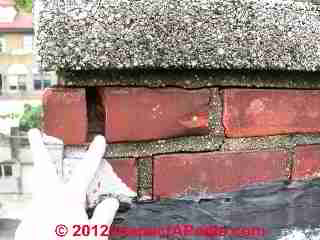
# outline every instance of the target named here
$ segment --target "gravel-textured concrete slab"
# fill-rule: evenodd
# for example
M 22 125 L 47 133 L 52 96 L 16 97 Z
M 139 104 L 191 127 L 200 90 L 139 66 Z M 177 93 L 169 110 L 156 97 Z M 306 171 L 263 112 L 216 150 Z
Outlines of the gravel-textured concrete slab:
M 203 69 L 260 69 L 316 71 L 320 71 L 320 14 L 319 5 L 308 2 L 298 2 L 290 0 L 271 1 L 267 0 L 154 0 L 136 1 L 120 0 L 116 1 L 106 0 L 86 1 L 85 5 L 80 4 L 69 7 L 58 6 L 56 1 L 41 0 L 46 9 L 41 12 L 38 30 L 39 52 L 41 59 L 41 68 L 48 69 L 91 70 L 102 69 L 135 69 L 139 68 L 158 69 L 184 68 Z

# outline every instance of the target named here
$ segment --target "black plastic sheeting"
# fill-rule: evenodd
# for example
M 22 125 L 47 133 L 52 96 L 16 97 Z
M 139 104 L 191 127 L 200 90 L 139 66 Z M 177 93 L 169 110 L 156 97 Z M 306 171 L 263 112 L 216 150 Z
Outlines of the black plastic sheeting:
M 163 236 L 133 236 L 132 233 L 128 236 L 122 235 L 114 228 L 118 236 L 111 239 L 145 239 L 149 240 L 160 239 L 226 239 L 231 240 L 254 239 L 283 239 L 286 235 L 288 240 L 301 239 L 320 239 L 320 180 L 305 183 L 296 183 L 288 185 L 281 183 L 253 187 L 237 192 L 217 195 L 214 199 L 201 200 L 198 202 L 187 200 L 161 200 L 158 202 L 146 204 L 133 204 L 130 210 L 117 215 L 114 225 L 122 228 L 127 227 L 132 229 L 133 227 L 160 228 L 170 225 L 174 227 L 174 225 L 183 226 L 190 223 L 194 228 L 202 226 L 215 226 L 229 228 L 249 228 L 256 227 L 265 229 L 267 233 L 263 236 L 255 237 L 251 235 L 250 237 L 232 236 L 217 236 L 217 232 L 211 232 L 212 236 L 207 235 L 199 236 L 184 236 L 182 231 L 176 231 L 175 236 L 171 230 L 166 236 L 165 231 Z
M 180 226 L 191 225 L 195 228 L 209 226 L 225 227 L 225 229 L 236 228 L 249 228 L 256 227 L 266 229 L 266 235 L 257 237 L 251 236 L 247 237 L 233 236 L 217 236 L 215 232 L 211 232 L 212 235 L 192 236 L 179 235 L 178 231 L 174 236 L 171 231 L 166 235 L 164 231 L 162 235 L 148 236 L 134 236 L 130 234 L 113 236 L 109 239 L 128 239 L 161 240 L 196 239 L 224 239 L 232 240 L 255 239 L 310 240 L 320 240 L 320 180 L 314 180 L 316 181 L 295 183 L 288 185 L 284 183 L 277 183 L 252 187 L 237 192 L 222 194 L 215 194 L 213 199 L 203 199 L 199 201 L 199 197 L 193 196 L 183 200 L 164 199 L 153 203 L 135 203 L 131 205 L 130 209 L 119 211 L 114 222 L 114 229 L 128 227 L 129 229 L 138 228 L 163 228 L 169 226 Z M 0 240 L 11 240 L 18 221 L 0 219 Z

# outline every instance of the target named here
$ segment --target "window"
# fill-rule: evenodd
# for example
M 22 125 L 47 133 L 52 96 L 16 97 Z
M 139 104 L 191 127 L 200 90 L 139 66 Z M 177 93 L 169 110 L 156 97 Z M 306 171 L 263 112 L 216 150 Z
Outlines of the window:
M 11 164 L 4 164 L 0 165 L 0 178 L 7 177 L 12 177 L 13 175 L 13 168 Z
M 23 46 L 24 44 L 24 49 L 31 51 L 32 51 L 33 43 L 33 38 L 32 34 L 25 34 L 24 37 L 24 42 Z
M 6 45 L 5 40 L 3 36 L 0 36 L 0 54 L 3 53 L 5 53 L 6 49 Z
M 25 91 L 26 89 L 26 80 L 27 76 L 22 74 L 20 75 L 11 75 L 8 77 L 9 81 L 9 86 L 10 90 L 18 90 Z
M 7 177 L 11 177 L 13 175 L 12 166 L 10 165 L 5 165 L 3 166 L 4 170 L 4 176 Z
M 46 80 L 46 78 L 43 82 L 44 89 L 45 88 L 52 86 L 51 85 L 51 80 Z
M 25 91 L 26 89 L 26 80 L 27 76 L 25 75 L 18 75 L 18 86 L 19 90 Z
M 22 91 L 27 91 L 26 84 L 27 75 L 23 74 L 18 74 L 16 75 L 9 75 L 8 78 L 9 85 L 9 89 L 13 91 L 19 90 Z
M 0 73 L 0 96 L 2 92 L 2 86 L 3 88 L 2 83 L 3 85 L 2 80 L 2 75 Z
M 12 90 L 17 90 L 18 81 L 17 80 L 17 75 L 10 75 L 9 77 L 8 75 L 9 89 Z
M 34 89 L 37 90 L 42 90 L 46 88 L 51 86 L 51 76 L 48 74 L 43 73 L 41 74 L 34 74 L 33 77 Z
M 42 85 L 41 80 L 34 80 L 34 89 L 37 90 L 41 90 L 42 89 Z
M 29 71 L 25 65 L 23 64 L 11 64 L 13 65 L 9 65 L 7 72 L 7 81 L 9 89 L 12 91 L 20 90 L 21 91 L 27 90 L 26 83 L 27 85 L 27 77 L 29 73 Z

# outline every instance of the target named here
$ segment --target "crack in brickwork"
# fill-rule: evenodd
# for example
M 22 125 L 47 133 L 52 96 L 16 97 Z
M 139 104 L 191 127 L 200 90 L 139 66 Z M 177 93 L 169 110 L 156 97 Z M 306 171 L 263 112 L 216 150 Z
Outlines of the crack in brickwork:
M 255 137 L 247 137 L 229 138 L 224 135 L 225 128 L 223 119 L 224 117 L 225 105 L 224 86 L 218 88 L 206 87 L 210 90 L 209 113 L 209 123 L 210 133 L 206 136 L 195 136 L 172 138 L 138 142 L 132 142 L 109 144 L 106 154 L 107 158 L 121 157 L 132 157 L 136 159 L 137 163 L 137 192 L 139 197 L 154 195 L 154 157 L 165 154 L 193 154 L 211 152 L 223 153 L 232 152 L 253 152 L 270 150 L 277 151 L 286 151 L 288 154 L 288 160 L 286 163 L 286 176 L 288 183 L 292 182 L 296 163 L 294 158 L 296 146 L 301 145 L 320 144 L 320 133 L 292 134 Z M 105 118 L 100 117 L 106 113 L 101 114 L 101 99 L 97 99 L 97 92 L 96 88 L 87 87 L 86 90 L 86 96 L 88 112 L 88 117 L 89 141 L 94 135 L 103 133 Z M 82 146 L 76 145 L 80 148 L 87 148 L 88 144 L 83 144 Z M 75 145 L 66 145 L 66 152 L 68 152 L 68 148 L 75 146 Z M 98 126 L 100 130 L 94 131 Z M 273 89 L 264 89 L 267 91 Z M 100 111 L 99 115 L 96 111 Z

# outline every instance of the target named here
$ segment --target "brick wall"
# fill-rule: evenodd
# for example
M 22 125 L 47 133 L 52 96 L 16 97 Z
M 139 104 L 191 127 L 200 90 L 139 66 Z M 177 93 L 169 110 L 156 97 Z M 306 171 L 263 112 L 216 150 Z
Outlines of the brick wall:
M 196 192 L 208 193 L 232 191 L 254 184 L 281 181 L 301 180 L 320 177 L 320 90 L 253 88 L 233 88 L 222 86 L 187 89 L 175 87 L 154 88 L 138 87 L 102 87 L 64 88 L 52 88 L 47 90 L 43 97 L 45 116 L 44 129 L 46 133 L 63 139 L 66 145 L 65 156 L 70 158 L 75 149 L 85 149 L 95 134 L 104 134 L 109 144 L 106 157 L 125 181 L 141 195 L 148 194 L 164 197 L 174 197 Z

